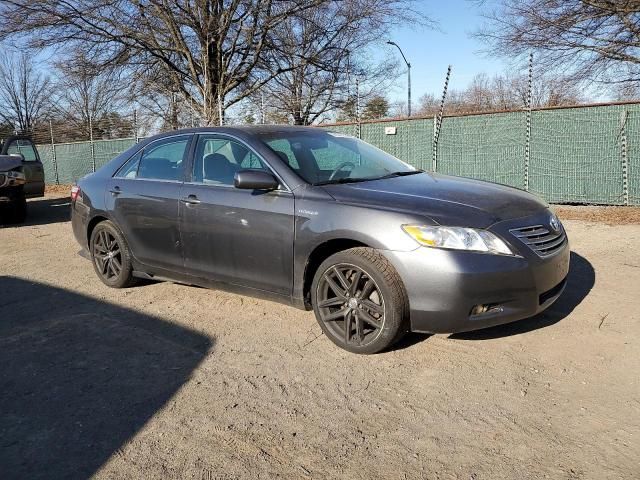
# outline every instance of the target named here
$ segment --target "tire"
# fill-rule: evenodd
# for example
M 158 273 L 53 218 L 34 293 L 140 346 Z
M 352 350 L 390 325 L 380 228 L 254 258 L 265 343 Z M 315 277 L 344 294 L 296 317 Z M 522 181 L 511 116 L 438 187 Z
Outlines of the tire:
M 311 299 L 316 318 L 326 336 L 338 346 L 352 353 L 365 354 L 373 354 L 387 349 L 403 337 L 408 332 L 408 301 L 402 280 L 392 265 L 380 252 L 370 248 L 359 247 L 336 253 L 325 260 L 316 271 L 311 288 Z
M 21 190 L 18 192 L 9 192 L 10 201 L 8 203 L 0 204 L 0 224 L 12 225 L 13 224 L 20 224 L 25 222 L 27 215 L 27 202 L 23 191 Z
M 12 203 L 10 207 L 12 212 L 12 221 L 16 223 L 24 223 L 26 219 L 27 215 L 27 202 L 24 193 L 21 193 Z
M 137 279 L 133 275 L 133 270 L 130 251 L 127 243 L 124 237 L 117 227 L 109 220 L 100 223 L 95 226 L 91 234 L 89 245 L 90 253 L 94 269 L 97 275 L 104 284 L 113 288 L 125 288 L 133 286 L 137 283 Z

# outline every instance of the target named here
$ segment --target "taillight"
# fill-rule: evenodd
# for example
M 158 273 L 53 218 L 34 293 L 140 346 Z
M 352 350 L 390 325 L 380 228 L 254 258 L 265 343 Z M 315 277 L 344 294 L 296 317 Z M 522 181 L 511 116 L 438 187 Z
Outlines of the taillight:
M 74 185 L 71 188 L 71 199 L 72 201 L 76 201 L 81 192 L 80 186 Z

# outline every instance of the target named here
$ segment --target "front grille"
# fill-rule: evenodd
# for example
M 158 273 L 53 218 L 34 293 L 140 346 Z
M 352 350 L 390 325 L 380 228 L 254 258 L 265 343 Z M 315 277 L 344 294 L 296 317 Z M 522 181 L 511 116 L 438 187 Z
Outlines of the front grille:
M 523 227 L 509 230 L 511 233 L 530 248 L 541 257 L 546 257 L 552 255 L 564 246 L 566 242 L 566 235 L 563 228 L 560 225 L 559 231 L 555 232 L 551 231 L 546 227 L 542 225 L 537 225 L 533 226 Z

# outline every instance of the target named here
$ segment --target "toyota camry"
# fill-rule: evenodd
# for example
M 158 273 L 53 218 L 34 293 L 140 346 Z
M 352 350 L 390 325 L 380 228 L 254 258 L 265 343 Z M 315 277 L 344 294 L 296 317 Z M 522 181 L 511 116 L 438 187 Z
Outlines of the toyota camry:
M 163 134 L 141 141 L 72 187 L 72 223 L 74 235 L 91 259 L 98 278 L 110 287 L 131 287 L 140 277 L 229 290 L 246 295 L 263 297 L 313 311 L 322 330 L 331 341 L 350 352 L 375 353 L 388 348 L 408 331 L 438 333 L 469 331 L 523 319 L 548 308 L 563 292 L 569 267 L 569 246 L 564 227 L 544 202 L 530 194 L 508 186 L 422 171 L 356 138 L 312 127 L 255 126 L 187 129 Z

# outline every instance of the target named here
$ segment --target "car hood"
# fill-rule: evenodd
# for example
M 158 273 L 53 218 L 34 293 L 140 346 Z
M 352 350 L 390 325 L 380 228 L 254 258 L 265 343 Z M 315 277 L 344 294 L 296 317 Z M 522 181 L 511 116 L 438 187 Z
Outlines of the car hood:
M 548 207 L 544 202 L 532 195 L 512 187 L 488 182 L 425 172 L 421 174 L 355 183 L 324 185 L 325 190 L 338 202 L 395 210 L 418 215 L 427 216 L 442 225 L 485 228 L 499 221 L 522 217 L 538 213 Z
M 22 162 L 21 158 L 15 156 L 7 155 L 0 155 L 0 172 L 6 172 L 14 169 L 21 166 Z

